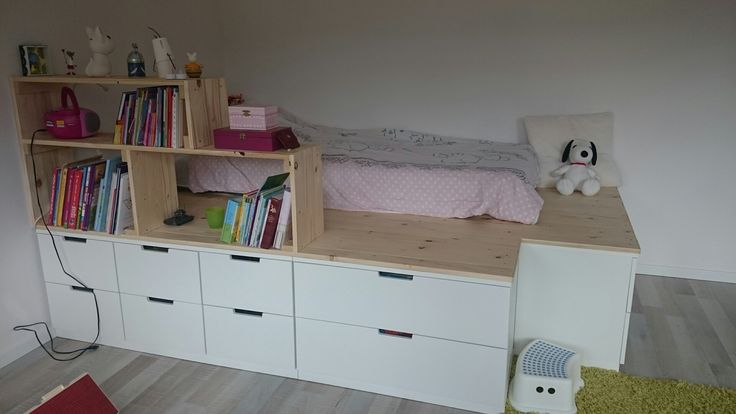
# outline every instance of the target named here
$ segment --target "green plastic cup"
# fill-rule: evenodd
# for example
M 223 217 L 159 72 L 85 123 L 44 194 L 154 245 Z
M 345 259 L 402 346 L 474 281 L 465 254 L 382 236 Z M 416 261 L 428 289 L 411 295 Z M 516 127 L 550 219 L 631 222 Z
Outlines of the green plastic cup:
M 225 208 L 221 207 L 209 207 L 205 209 L 205 214 L 209 227 L 213 229 L 219 229 L 223 227 L 225 211 Z

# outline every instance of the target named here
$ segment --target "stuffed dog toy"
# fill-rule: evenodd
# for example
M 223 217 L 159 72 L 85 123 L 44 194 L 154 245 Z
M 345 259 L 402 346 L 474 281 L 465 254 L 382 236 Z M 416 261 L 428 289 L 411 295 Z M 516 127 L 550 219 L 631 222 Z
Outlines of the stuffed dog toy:
M 566 164 L 555 170 L 550 174 L 561 177 L 557 182 L 556 187 L 559 192 L 564 195 L 570 195 L 576 190 L 580 191 L 586 196 L 592 196 L 598 193 L 600 189 L 600 185 L 597 174 L 592 167 L 596 164 L 597 158 L 597 152 L 595 144 L 591 141 L 577 140 L 571 140 L 565 147 L 562 157 L 562 162 Z

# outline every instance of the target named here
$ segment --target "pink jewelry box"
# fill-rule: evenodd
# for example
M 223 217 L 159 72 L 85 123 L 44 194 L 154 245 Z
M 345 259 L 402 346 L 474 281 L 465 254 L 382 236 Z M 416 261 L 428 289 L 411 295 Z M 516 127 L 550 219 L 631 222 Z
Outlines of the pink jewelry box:
M 278 107 L 274 106 L 269 106 L 261 107 L 240 105 L 228 106 L 229 120 L 230 129 L 268 130 L 277 127 L 277 117 Z
M 282 140 L 287 143 L 297 139 L 290 127 L 276 127 L 265 131 L 243 130 L 228 128 L 221 128 L 213 130 L 214 144 L 215 148 L 222 149 L 257 151 L 274 151 L 283 148 Z

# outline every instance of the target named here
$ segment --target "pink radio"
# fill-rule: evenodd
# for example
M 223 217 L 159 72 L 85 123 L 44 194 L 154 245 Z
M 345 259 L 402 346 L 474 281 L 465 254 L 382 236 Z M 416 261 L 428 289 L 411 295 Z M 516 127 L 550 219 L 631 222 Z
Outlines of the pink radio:
M 85 138 L 93 135 L 98 132 L 100 125 L 100 118 L 94 111 L 79 107 L 76 97 L 72 89 L 63 86 L 61 96 L 62 104 L 62 108 L 54 111 L 47 112 L 44 117 L 46 129 L 56 138 L 67 139 Z M 68 107 L 68 99 L 71 99 L 72 107 Z

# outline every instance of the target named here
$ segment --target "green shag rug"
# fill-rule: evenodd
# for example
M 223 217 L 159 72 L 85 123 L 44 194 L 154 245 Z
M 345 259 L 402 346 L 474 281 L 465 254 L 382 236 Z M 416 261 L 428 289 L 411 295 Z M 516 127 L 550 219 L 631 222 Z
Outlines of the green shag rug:
M 736 389 L 721 388 L 705 385 L 693 384 L 682 381 L 649 378 L 633 376 L 614 371 L 597 368 L 582 367 L 582 375 L 585 385 L 575 396 L 579 414 L 627 414 L 650 413 L 695 414 L 711 413 L 716 414 L 736 414 Z M 505 414 L 520 413 L 507 404 Z

